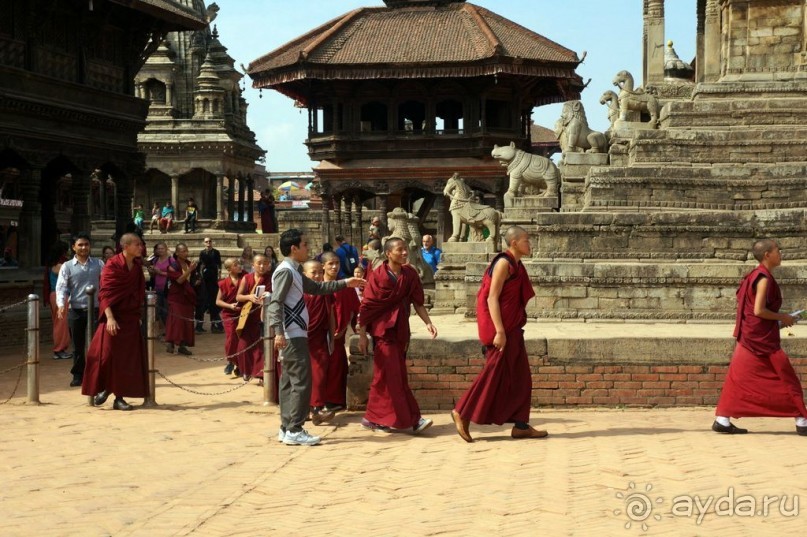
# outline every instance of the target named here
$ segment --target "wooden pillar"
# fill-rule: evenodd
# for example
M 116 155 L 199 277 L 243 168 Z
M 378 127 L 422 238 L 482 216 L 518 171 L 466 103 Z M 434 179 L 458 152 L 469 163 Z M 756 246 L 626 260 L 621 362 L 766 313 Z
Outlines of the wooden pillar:
M 332 201 L 330 195 L 323 193 L 321 196 L 322 203 L 321 222 L 321 243 L 330 243 L 332 239 L 330 221 L 330 205 Z
M 362 208 L 361 198 L 357 193 L 353 198 L 353 213 L 355 216 L 354 221 L 355 228 L 353 236 L 355 241 L 354 245 L 360 250 L 362 245 L 364 244 L 363 237 Z
M 246 181 L 247 191 L 247 198 L 246 217 L 244 221 L 251 223 L 254 223 L 254 182 L 251 175 L 247 175 Z
M 228 182 L 227 197 L 227 220 L 232 221 L 234 220 L 235 203 L 234 199 L 235 187 L 236 189 L 235 180 L 230 176 L 227 177 Z
M 224 202 L 223 198 L 224 180 L 224 174 L 216 174 L 216 218 L 217 222 L 223 222 L 225 218 L 224 215 Z
M 238 176 L 239 192 L 239 197 L 237 206 L 238 208 L 238 221 L 241 222 L 247 221 L 245 219 L 245 205 L 246 183 L 245 179 L 239 172 Z
M 352 209 L 351 204 L 352 200 L 352 196 L 348 194 L 343 198 L 344 202 L 344 210 L 343 217 L 344 219 L 343 228 L 346 239 L 350 244 L 355 245 L 355 242 L 353 237 L 352 216 Z
M 335 225 L 334 230 L 334 235 L 343 235 L 342 227 L 341 212 L 341 204 L 342 198 L 341 194 L 334 194 L 332 200 L 333 198 L 334 214 L 334 221 Z
M 171 175 L 171 201 L 174 208 L 174 215 L 175 219 L 178 219 L 179 215 L 179 175 Z
M 378 195 L 378 209 L 380 212 L 379 216 L 383 225 L 383 227 L 388 233 L 389 228 L 387 220 L 387 193 L 383 193 Z
M 436 212 L 437 217 L 436 242 L 439 245 L 445 241 L 446 237 L 445 223 L 446 223 L 444 202 L 442 194 L 435 196 L 433 208 Z

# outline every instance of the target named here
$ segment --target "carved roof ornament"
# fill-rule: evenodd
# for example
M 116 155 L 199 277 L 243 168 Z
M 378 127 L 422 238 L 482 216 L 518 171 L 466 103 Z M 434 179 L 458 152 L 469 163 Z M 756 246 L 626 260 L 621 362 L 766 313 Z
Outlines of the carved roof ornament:
M 680 59 L 673 46 L 673 40 L 668 40 L 666 50 L 665 48 L 664 63 L 664 72 L 665 78 L 681 79 L 686 80 L 694 80 L 694 68 L 689 64 Z

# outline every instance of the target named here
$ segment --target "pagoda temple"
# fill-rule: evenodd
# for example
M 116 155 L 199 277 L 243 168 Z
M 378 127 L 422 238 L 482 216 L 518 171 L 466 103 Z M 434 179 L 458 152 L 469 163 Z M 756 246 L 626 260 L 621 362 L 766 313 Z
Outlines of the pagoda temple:
M 323 237 L 342 233 L 356 243 L 362 242 L 361 206 L 379 209 L 383 218 L 395 206 L 415 212 L 422 223 L 431 209 L 436 210 L 438 239 L 447 237 L 442 191 L 449 176 L 458 171 L 475 190 L 491 195 L 500 210 L 506 181 L 505 170 L 489 156 L 493 145 L 514 142 L 522 149 L 531 150 L 531 113 L 535 106 L 577 99 L 584 85 L 575 70 L 580 61 L 576 53 L 491 11 L 462 0 L 385 0 L 386 7 L 359 8 L 320 26 L 252 62 L 247 69 L 255 88 L 274 88 L 308 110 L 308 150 L 321 186 Z M 336 212 L 332 227 L 329 208 Z

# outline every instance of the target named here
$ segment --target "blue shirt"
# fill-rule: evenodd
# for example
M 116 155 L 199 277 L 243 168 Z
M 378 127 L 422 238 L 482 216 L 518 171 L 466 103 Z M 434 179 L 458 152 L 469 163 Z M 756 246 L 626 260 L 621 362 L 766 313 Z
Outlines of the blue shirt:
M 429 249 L 421 248 L 421 255 L 425 263 L 429 265 L 433 270 L 433 272 L 437 272 L 437 267 L 440 262 L 442 251 L 438 248 L 433 246 Z
M 96 291 L 94 295 L 94 305 L 98 306 L 98 294 L 101 271 L 104 265 L 103 261 L 89 257 L 83 266 L 76 257 L 63 263 L 60 269 L 55 288 L 57 307 L 65 307 L 66 296 L 70 296 L 70 309 L 87 309 L 87 295 L 85 290 L 88 285 L 94 286 Z
M 359 254 L 355 247 L 344 241 L 339 247 L 334 250 L 334 253 L 339 257 L 340 263 L 339 278 L 348 278 L 353 276 L 353 270 L 359 263 Z

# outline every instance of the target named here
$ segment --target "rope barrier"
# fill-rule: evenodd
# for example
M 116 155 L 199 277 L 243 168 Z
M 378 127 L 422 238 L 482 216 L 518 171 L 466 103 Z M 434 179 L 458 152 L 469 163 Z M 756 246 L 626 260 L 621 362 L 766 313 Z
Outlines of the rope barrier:
M 19 364 L 1 372 L 0 371 L 0 375 L 4 374 L 11 371 L 15 369 L 19 369 L 18 377 L 11 394 L 10 394 L 8 398 L 0 403 L 2 405 L 7 403 L 14 397 L 19 386 L 22 378 L 22 374 L 23 368 L 27 362 L 23 362 Z
M 183 386 L 173 381 L 168 378 L 160 371 L 155 371 L 159 376 L 171 385 L 184 391 L 198 395 L 213 396 L 226 394 L 237 390 L 249 384 L 249 382 L 247 381 L 226 390 L 219 392 L 203 392 L 191 389 Z
M 27 298 L 17 303 L 10 304 L 0 307 L 0 314 L 4 313 L 5 312 L 18 306 L 23 305 L 28 303 L 28 299 Z

